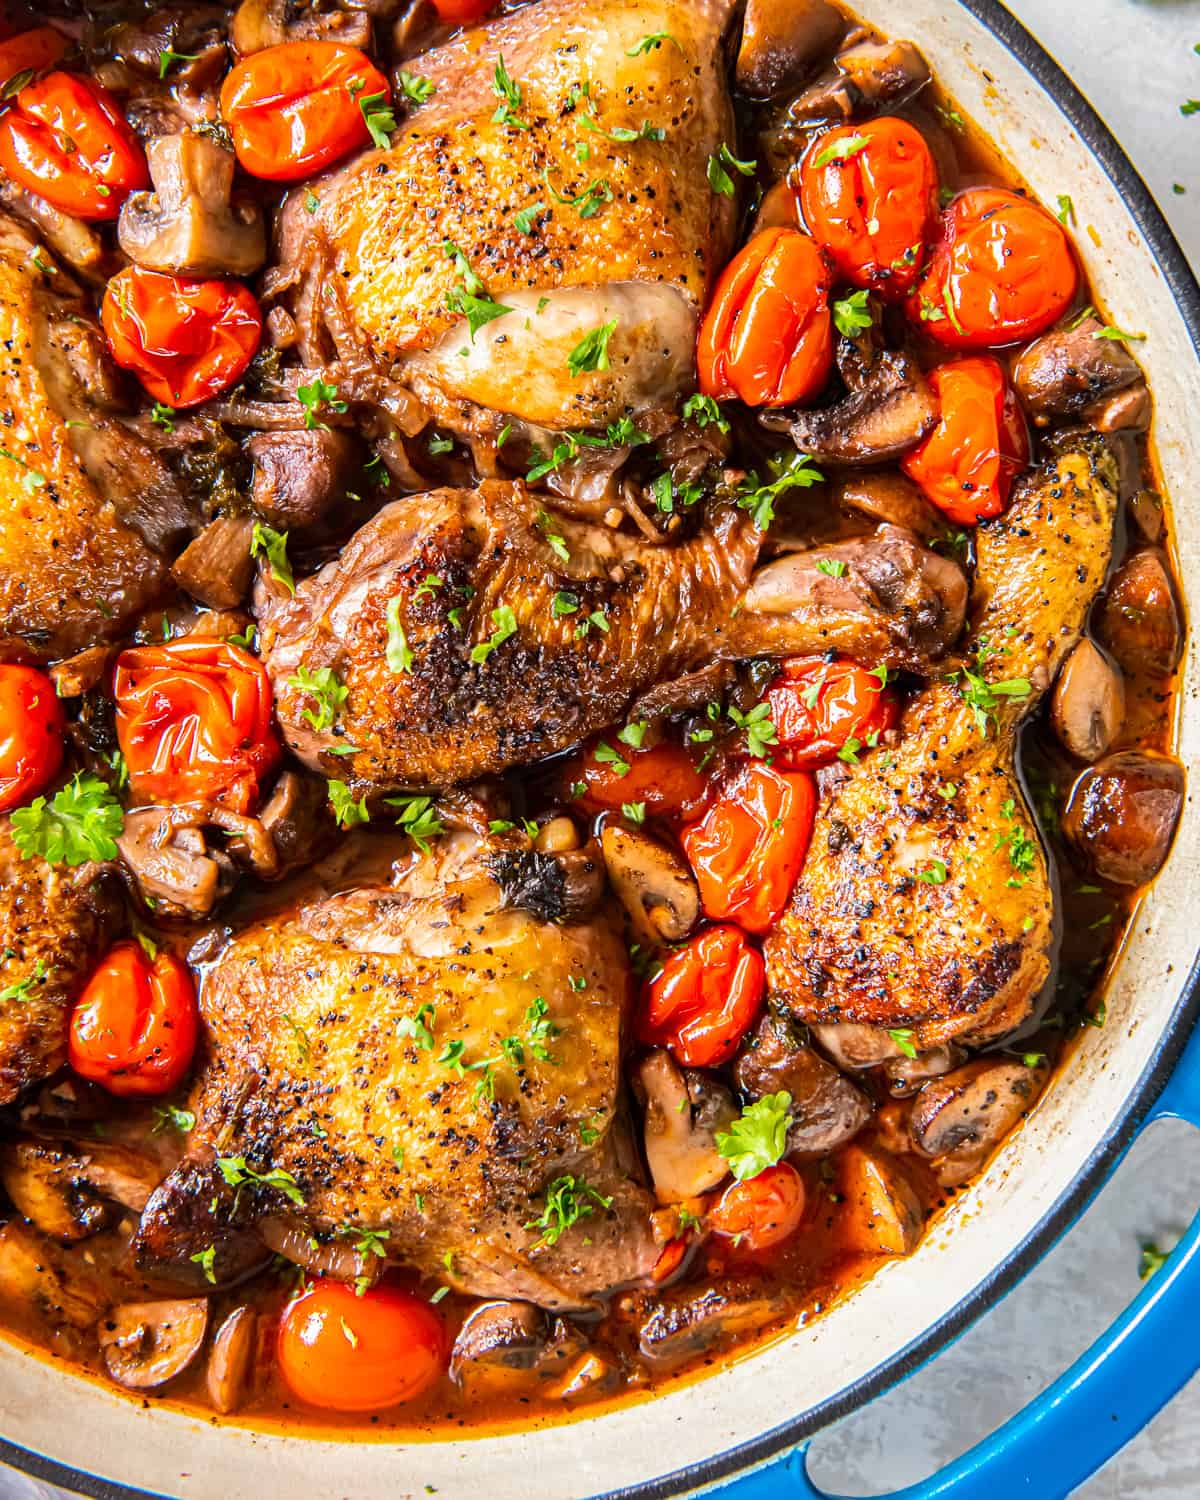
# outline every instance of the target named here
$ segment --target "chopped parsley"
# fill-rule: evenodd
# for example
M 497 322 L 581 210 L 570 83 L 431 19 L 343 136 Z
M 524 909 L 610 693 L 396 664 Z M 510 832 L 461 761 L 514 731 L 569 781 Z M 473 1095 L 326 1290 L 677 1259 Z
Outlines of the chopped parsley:
M 735 725 L 746 734 L 748 753 L 755 758 L 766 758 L 767 748 L 778 743 L 777 731 L 770 714 L 770 705 L 766 702 L 761 702 L 744 714 L 731 705 L 728 710 L 728 716 Z
M 189 1261 L 200 1265 L 204 1273 L 205 1278 L 211 1285 L 216 1285 L 217 1279 L 215 1273 L 215 1246 L 210 1244 L 203 1250 L 189 1256 Z
M 169 434 L 174 431 L 174 419 L 177 415 L 176 409 L 158 402 L 154 402 L 151 412 L 151 422 Z
M 685 420 L 689 420 L 702 430 L 714 424 L 723 435 L 730 431 L 730 424 L 723 416 L 719 403 L 711 396 L 696 393 L 687 398 L 682 409 L 682 414 Z
M 593 329 L 582 338 L 568 356 L 568 368 L 572 378 L 576 378 L 587 372 L 609 371 L 610 367 L 608 347 L 610 340 L 618 325 L 618 320 L 614 319 Z
M 1107 325 L 1099 329 L 1093 334 L 1093 338 L 1121 342 L 1141 342 L 1146 340 L 1147 335 L 1143 333 L 1132 333 L 1111 325 Z
M 514 311 L 511 307 L 496 302 L 487 295 L 484 284 L 472 267 L 464 254 L 453 241 L 445 240 L 443 247 L 446 257 L 454 262 L 460 279 L 453 289 L 446 294 L 446 305 L 449 310 L 467 319 L 470 337 L 473 343 L 478 330 L 492 321 Z
M 728 168 L 743 176 L 753 176 L 757 169 L 757 160 L 739 160 L 731 151 L 727 144 L 722 143 L 717 153 L 709 156 L 707 164 L 707 179 L 712 190 L 719 195 L 733 197 L 735 193 L 735 184 Z
M 1072 198 L 1065 194 L 1059 194 L 1057 198 L 1057 208 L 1056 217 L 1065 226 L 1076 223 L 1076 214 Z
M 287 679 L 286 686 L 304 692 L 314 700 L 316 707 L 302 710 L 302 716 L 317 733 L 329 728 L 336 722 L 338 715 L 348 696 L 349 691 L 331 668 L 327 667 L 312 670 L 302 665 L 294 675 Z
M 385 800 L 385 805 L 399 809 L 401 813 L 396 820 L 397 826 L 404 834 L 408 835 L 423 853 L 429 853 L 428 840 L 438 837 L 445 831 L 444 825 L 438 816 L 434 799 L 428 795 L 406 794 Z
M 547 1002 L 543 997 L 537 996 L 525 1011 L 526 1034 L 532 1055 L 540 1061 L 550 1063 L 554 1061 L 548 1049 L 548 1043 L 556 1038 L 560 1033 L 560 1027 L 549 1019 Z
M 437 86 L 429 79 L 401 69 L 399 73 L 399 79 L 401 90 L 407 100 L 415 104 L 424 104 L 437 92 Z
M 563 1234 L 581 1219 L 593 1216 L 596 1206 L 608 1210 L 613 1198 L 602 1195 L 582 1178 L 571 1174 L 566 1174 L 554 1180 L 545 1190 L 545 1205 L 539 1218 L 526 1222 L 525 1228 L 541 1230 L 538 1245 L 554 1246 Z
M 514 612 L 510 606 L 504 605 L 492 610 L 491 615 L 493 631 L 488 640 L 478 644 L 471 650 L 471 661 L 477 664 L 484 664 L 499 646 L 516 634 L 517 626 Z
M 860 290 L 832 303 L 832 309 L 835 325 L 840 333 L 847 337 L 852 337 L 855 333 L 872 326 L 873 318 L 866 290 Z
M 847 569 L 845 562 L 836 559 L 820 558 L 816 564 L 817 570 L 827 576 L 838 578 L 845 576 Z
M 0 1004 L 11 1002 L 27 1003 L 32 997 L 33 987 L 44 982 L 47 972 L 44 961 L 39 958 L 31 972 L 24 978 L 0 989 Z
M 124 814 L 107 782 L 89 773 L 77 772 L 71 780 L 57 792 L 51 801 L 40 795 L 29 806 L 16 808 L 9 817 L 14 842 L 24 858 L 41 857 L 50 863 L 77 866 L 92 860 L 108 860 L 116 858 L 118 850 L 116 841 L 123 829 Z
M 522 92 L 520 86 L 512 78 L 508 71 L 502 54 L 500 54 L 494 71 L 492 85 L 493 91 L 501 101 L 492 117 L 494 122 L 522 130 L 531 129 L 530 125 L 519 117 L 518 112 L 522 105 Z
M 619 777 L 627 776 L 631 770 L 631 765 L 611 746 L 605 741 L 599 741 L 593 752 L 593 759 L 598 763 L 611 765 L 615 774 Z
M 674 45 L 683 55 L 684 51 L 682 46 L 674 36 L 666 32 L 657 32 L 645 35 L 631 48 L 626 50 L 626 56 L 633 58 L 644 55 L 652 49 L 656 49 L 666 42 Z
M 539 200 L 538 202 L 514 213 L 514 223 L 519 232 L 528 235 L 534 233 L 536 216 L 545 211 L 545 204 Z
M 623 803 L 621 807 L 622 814 L 631 822 L 638 826 L 644 824 L 646 816 L 646 802 Z
M 735 1179 L 741 1181 L 754 1177 L 780 1161 L 786 1151 L 792 1096 L 787 1090 L 765 1095 L 746 1108 L 738 1119 L 732 1123 L 728 1132 L 717 1132 L 715 1138 L 718 1153 L 726 1160 Z
M 870 138 L 859 133 L 839 140 L 823 148 L 814 159 L 813 166 L 817 168 L 832 164 L 843 164 L 864 151 L 870 144 Z
M 187 54 L 167 48 L 160 50 L 158 57 L 158 76 L 160 80 L 165 79 L 170 68 L 177 63 L 194 61 L 199 59 L 200 54 Z
M 325 407 L 336 413 L 344 413 L 347 409 L 347 403 L 339 399 L 338 386 L 317 378 L 313 382 L 297 387 L 297 398 L 305 409 L 305 427 L 309 430 L 327 430 L 327 425 L 318 419 L 317 412 L 320 407 Z
M 552 603 L 552 612 L 554 616 L 565 616 L 577 613 L 581 606 L 579 595 L 569 591 L 561 590 L 554 595 Z
M 398 1036 L 412 1039 L 421 1050 L 432 1051 L 434 1044 L 433 1026 L 436 1020 L 436 1010 L 432 1004 L 426 1003 L 421 1006 L 414 1017 L 401 1017 L 396 1024 L 396 1032 Z
M 1162 1269 L 1170 1257 L 1171 1251 L 1162 1251 L 1151 1241 L 1143 1241 L 1140 1246 L 1140 1253 L 1138 1271 L 1139 1279 L 1143 1281 L 1149 1280 L 1152 1276 Z
M 775 502 L 786 491 L 793 488 L 808 488 L 822 481 L 824 476 L 815 468 L 809 455 L 795 452 L 785 460 L 773 459 L 768 464 L 775 478 L 763 485 L 754 471 L 749 472 L 738 487 L 737 502 L 739 508 L 749 511 L 756 526 L 760 531 L 766 531 L 774 519 Z
M 369 822 L 370 816 L 366 806 L 365 796 L 359 801 L 355 801 L 346 783 L 338 780 L 329 780 L 328 785 L 328 797 L 339 827 L 345 829 Z
M 257 521 L 253 525 L 251 544 L 251 557 L 265 555 L 273 577 L 293 595 L 296 591 L 293 572 L 287 552 L 288 532 L 280 532 Z
M 891 1028 L 886 1032 L 905 1057 L 914 1061 L 918 1055 L 917 1049 L 912 1039 L 914 1034 L 912 1028 Z
M 196 1115 L 192 1111 L 171 1106 L 154 1106 L 155 1123 L 152 1129 L 152 1134 L 160 1134 L 169 1127 L 183 1134 L 188 1134 L 196 1125 Z
M 920 881 L 932 885 L 941 885 L 946 883 L 948 876 L 948 868 L 945 862 L 939 859 L 933 859 L 925 870 L 919 872 L 917 877 Z
M 614 197 L 611 185 L 606 178 L 593 179 L 580 193 L 574 196 L 565 195 L 555 188 L 550 179 L 550 170 L 547 166 L 542 172 L 542 178 L 548 190 L 556 201 L 565 206 L 576 208 L 580 219 L 590 219 L 597 215 L 604 204 L 612 202 Z
M 400 620 L 400 612 L 403 601 L 401 596 L 393 596 L 386 609 L 387 638 L 385 655 L 388 667 L 394 674 L 411 674 L 414 663 L 414 655 L 408 644 L 406 634 Z
M 294 1206 L 305 1207 L 305 1199 L 293 1175 L 282 1168 L 273 1168 L 263 1175 L 249 1167 L 244 1156 L 231 1157 L 218 1157 L 215 1162 L 227 1186 L 238 1188 L 247 1185 L 255 1185 L 281 1192 Z

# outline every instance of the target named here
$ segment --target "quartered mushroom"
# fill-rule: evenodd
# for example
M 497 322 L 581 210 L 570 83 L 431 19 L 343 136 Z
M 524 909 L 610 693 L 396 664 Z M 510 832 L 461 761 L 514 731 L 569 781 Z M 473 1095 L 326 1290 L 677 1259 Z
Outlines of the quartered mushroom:
M 865 1069 L 906 1056 L 903 1046 L 886 1030 L 854 1022 L 816 1023 L 809 1026 L 812 1036 L 840 1068 L 855 1070 Z
M 371 44 L 371 21 L 364 8 L 344 9 L 338 8 L 326 13 L 313 9 L 295 7 L 287 0 L 242 0 L 232 19 L 230 39 L 238 54 L 242 56 L 291 41 L 312 40 L 336 42 L 368 51 Z
M 41 1136 L 10 1141 L 0 1151 L 0 1180 L 17 1211 L 49 1237 L 65 1242 L 82 1240 L 112 1224 L 117 1205 L 141 1212 L 163 1174 L 156 1159 L 131 1147 L 97 1142 L 85 1146 Z
M 237 607 L 244 600 L 254 569 L 252 554 L 253 520 L 244 516 L 222 516 L 211 521 L 176 560 L 171 569 L 175 581 L 191 596 L 211 608 L 224 609 Z
M 1178 663 L 1182 647 L 1182 626 L 1174 589 L 1164 556 L 1157 549 L 1147 549 L 1130 556 L 1111 579 L 1100 617 L 1100 631 L 1102 638 L 1122 667 L 1132 674 L 1140 672 L 1161 675 L 1171 673 Z
M 15 1221 L 0 1227 L 0 1304 L 25 1312 L 32 1308 L 39 1309 L 52 1328 L 79 1332 L 93 1328 L 103 1313 L 109 1299 L 103 1287 L 78 1260 L 55 1247 L 35 1231 Z
M 834 493 L 836 501 L 843 509 L 867 516 L 876 521 L 907 529 L 927 543 L 945 532 L 946 521 L 924 496 L 916 485 L 896 470 L 878 470 L 854 475 L 838 484 Z
M 546 1394 L 550 1399 L 567 1401 L 584 1397 L 594 1398 L 614 1390 L 620 1384 L 620 1374 L 614 1362 L 596 1351 L 590 1350 L 579 1357 L 561 1378 L 547 1387 Z
M 98 1328 L 98 1339 L 108 1373 L 120 1384 L 135 1391 L 153 1389 L 163 1385 L 183 1372 L 196 1357 L 203 1345 L 208 1323 L 209 1305 L 204 1298 L 122 1304 L 112 1309 Z
M 742 92 L 759 99 L 774 98 L 798 84 L 830 55 L 846 30 L 846 18 L 827 0 L 748 0 L 744 14 L 742 36 L 736 63 L 736 80 Z
M 1134 385 L 1142 379 L 1141 369 L 1120 342 L 1099 337 L 1103 327 L 1096 317 L 1087 317 L 1073 326 L 1055 329 L 1030 343 L 1013 367 L 1013 384 L 1024 407 L 1037 426 L 1046 426 L 1053 418 L 1078 414 L 1098 401 Z
M 910 41 L 868 38 L 854 43 L 836 54 L 832 68 L 807 87 L 787 108 L 788 121 L 797 123 L 827 120 L 838 122 L 851 116 L 894 105 L 918 91 L 930 78 L 929 68 L 918 48 Z
M 781 1020 L 769 1015 L 763 1017 L 738 1056 L 733 1072 L 740 1092 L 753 1098 L 785 1091 L 791 1096 L 788 1152 L 825 1153 L 836 1149 L 854 1137 L 872 1115 L 871 1103 L 863 1092 L 811 1047 L 794 1041 Z
M 642 940 L 653 944 L 678 942 L 687 936 L 700 916 L 700 899 L 695 879 L 679 854 L 640 829 L 635 829 L 613 822 L 603 828 L 601 843 L 608 879 Z
M 738 1112 L 728 1091 L 705 1075 L 692 1070 L 685 1075 L 665 1050 L 654 1050 L 634 1068 L 634 1081 L 645 1098 L 644 1146 L 656 1195 L 660 1203 L 677 1203 L 696 1196 L 718 1185 L 729 1173 L 728 1163 L 716 1148 L 715 1134 L 728 1128 Z
M 1107 752 L 1119 735 L 1125 719 L 1125 695 L 1124 680 L 1119 668 L 1087 637 L 1079 641 L 1064 664 L 1055 686 L 1051 704 L 1051 722 L 1060 741 L 1070 753 L 1085 761 L 1094 761 Z
M 563 1318 L 554 1318 L 531 1303 L 513 1300 L 482 1303 L 467 1317 L 455 1341 L 448 1366 L 451 1379 L 473 1400 L 526 1390 L 547 1379 L 562 1380 L 586 1350 L 586 1340 L 575 1326 Z
M 888 1081 L 889 1091 L 893 1098 L 905 1098 L 915 1093 L 930 1079 L 940 1077 L 963 1064 L 967 1055 L 965 1049 L 952 1042 L 920 1052 L 913 1059 L 906 1056 L 890 1060 L 883 1068 Z
M 917 1246 L 924 1223 L 925 1213 L 915 1188 L 897 1161 L 882 1149 L 851 1144 L 843 1150 L 837 1160 L 838 1183 L 844 1200 L 841 1223 L 847 1243 L 866 1254 L 908 1255 Z
M 247 275 L 261 268 L 266 256 L 266 238 L 261 209 L 253 201 L 233 194 L 235 157 L 208 136 L 188 132 L 157 137 L 149 143 L 146 155 L 154 190 L 131 194 L 121 209 L 117 232 L 122 251 L 134 262 L 151 270 L 184 275 Z
M 746 1330 L 761 1329 L 785 1309 L 782 1294 L 760 1283 L 741 1278 L 726 1278 L 707 1286 L 681 1286 L 649 1300 L 640 1323 L 639 1347 L 644 1357 L 660 1368 L 670 1367 L 732 1339 Z
M 926 1085 L 913 1103 L 909 1127 L 914 1146 L 925 1156 L 933 1159 L 933 1168 L 942 1186 L 957 1186 L 975 1174 L 1041 1094 L 1049 1073 L 1043 1061 L 1032 1067 L 1018 1057 L 981 1057 Z
M 257 1342 L 257 1316 L 251 1307 L 243 1305 L 234 1309 L 222 1323 L 213 1338 L 206 1373 L 206 1383 L 209 1396 L 216 1410 L 224 1414 L 232 1413 L 242 1404 Z
M 1095 874 L 1117 885 L 1138 886 L 1154 878 L 1167 858 L 1182 809 L 1185 781 L 1184 769 L 1172 758 L 1135 751 L 1122 751 L 1110 756 L 1083 772 L 1073 787 L 1062 821 L 1063 833 Z

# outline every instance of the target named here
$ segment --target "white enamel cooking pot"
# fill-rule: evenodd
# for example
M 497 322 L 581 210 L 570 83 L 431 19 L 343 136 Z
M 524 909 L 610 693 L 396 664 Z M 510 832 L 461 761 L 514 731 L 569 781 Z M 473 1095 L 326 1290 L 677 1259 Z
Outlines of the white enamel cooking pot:
M 33 1473 L 98 1497 L 141 1491 L 189 1500 L 257 1500 L 295 1494 L 309 1500 L 392 1500 L 436 1494 L 494 1500 L 580 1500 L 586 1496 L 668 1496 L 728 1483 L 738 1500 L 815 1494 L 796 1455 L 807 1436 L 890 1385 L 955 1336 L 1021 1276 L 1081 1211 L 1148 1117 L 1176 1112 L 1200 1124 L 1200 1043 L 1182 1057 L 1200 1002 L 1196 976 L 1200 809 L 1190 792 L 1173 856 L 1142 904 L 1109 985 L 1106 1026 L 1089 1031 L 1025 1126 L 908 1260 L 892 1263 L 829 1316 L 691 1387 L 599 1417 L 517 1435 L 411 1444 L 319 1441 L 219 1426 L 162 1406 L 143 1406 L 0 1342 L 0 1457 Z M 1095 289 L 1114 323 L 1149 335 L 1138 348 L 1156 399 L 1155 432 L 1165 485 L 1173 500 L 1181 576 L 1188 595 L 1200 599 L 1200 459 L 1193 431 L 1200 404 L 1200 289 L 1141 180 L 1080 94 L 995 0 L 857 0 L 857 12 L 889 35 L 913 37 L 958 105 L 979 123 L 1045 202 L 1069 191 L 1079 219 L 1077 242 Z M 1017 1493 L 1040 1500 L 1063 1495 L 1135 1431 L 1200 1364 L 1200 1255 L 1196 1226 L 1115 1331 L 1033 1407 L 943 1476 L 905 1494 L 974 1497 Z M 1200 676 L 1192 642 L 1180 702 L 1179 753 L 1186 766 L 1200 764 Z

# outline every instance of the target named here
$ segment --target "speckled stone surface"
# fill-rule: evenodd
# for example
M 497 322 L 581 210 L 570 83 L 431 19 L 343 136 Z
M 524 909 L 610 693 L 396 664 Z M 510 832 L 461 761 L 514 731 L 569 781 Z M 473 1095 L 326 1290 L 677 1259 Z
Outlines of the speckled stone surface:
M 811 1469 L 818 1484 L 843 1495 L 879 1495 L 923 1478 L 994 1429 L 1062 1371 L 1138 1291 L 1139 1240 L 1148 1237 L 1169 1248 L 1200 1205 L 1200 1137 L 1185 1127 L 1167 1122 L 1140 1141 L 1095 1204 L 1045 1261 L 1010 1295 L 951 1348 L 899 1388 L 816 1439 Z M 1200 0 L 1008 0 L 1009 6 L 1055 55 L 1108 122 L 1145 177 L 1194 263 L 1200 260 L 1200 115 L 1181 117 L 1180 103 L 1200 97 Z M 1198 1379 L 1079 1493 L 1080 1500 L 1200 1500 L 1200 1386 Z M 62 1500 L 64 1492 L 0 1468 L 0 1500 Z

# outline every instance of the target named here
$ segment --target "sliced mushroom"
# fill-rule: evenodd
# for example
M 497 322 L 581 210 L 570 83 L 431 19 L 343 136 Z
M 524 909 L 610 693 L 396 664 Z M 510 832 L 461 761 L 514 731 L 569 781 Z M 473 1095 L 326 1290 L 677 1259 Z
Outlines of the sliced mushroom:
M 849 393 L 839 402 L 831 407 L 767 412 L 760 416 L 761 423 L 770 430 L 786 431 L 797 448 L 816 460 L 850 466 L 885 462 L 912 448 L 932 429 L 938 418 L 938 402 L 918 363 L 903 351 L 885 351 L 862 361 L 847 352 L 849 341 L 843 341 L 839 362 Z
M 1086 408 L 1082 414 L 1083 420 L 1095 430 L 1103 433 L 1142 432 L 1148 428 L 1152 413 L 1152 403 L 1147 385 L 1142 381 L 1137 384 L 1105 397 Z
M 586 1396 L 594 1398 L 615 1390 L 620 1380 L 619 1371 L 612 1361 L 595 1351 L 589 1350 L 578 1358 L 559 1380 L 548 1386 L 545 1393 L 548 1398 L 554 1400 L 572 1400 Z
M 454 1343 L 449 1368 L 450 1377 L 472 1401 L 530 1390 L 549 1378 L 558 1380 L 586 1350 L 586 1341 L 578 1329 L 564 1318 L 552 1318 L 528 1301 L 487 1302 L 474 1310 L 465 1321 Z
M 748 0 L 745 11 L 742 36 L 736 64 L 736 80 L 739 90 L 758 99 L 774 98 L 795 86 L 832 52 L 846 30 L 846 18 L 826 0 Z
M 334 839 L 326 813 L 327 797 L 326 785 L 313 776 L 289 768 L 281 774 L 259 816 L 259 820 L 275 848 L 278 858 L 278 872 L 280 876 L 319 857 Z
M 0 204 L 38 231 L 54 254 L 88 279 L 98 277 L 105 254 L 104 244 L 92 225 L 63 213 L 40 197 L 0 173 Z
M 1104 641 L 1122 667 L 1132 674 L 1141 672 L 1164 676 L 1176 668 L 1182 648 L 1182 626 L 1174 589 L 1164 556 L 1157 550 L 1147 549 L 1128 557 L 1110 582 L 1100 618 L 1100 631 Z
M 108 1372 L 120 1384 L 130 1389 L 145 1390 L 161 1386 L 183 1372 L 191 1363 L 203 1345 L 208 1323 L 209 1304 L 204 1298 L 122 1304 L 112 1309 L 98 1327 L 98 1340 Z
M 1107 752 L 1120 734 L 1125 715 L 1125 688 L 1121 672 L 1090 639 L 1084 638 L 1077 644 L 1064 664 L 1055 686 L 1051 707 L 1051 720 L 1059 740 L 1070 753 L 1091 763 Z
M 882 470 L 854 476 L 841 482 L 835 489 L 835 499 L 841 507 L 870 517 L 876 521 L 907 529 L 927 542 L 943 534 L 946 528 L 945 520 L 924 497 L 916 485 L 895 470 Z
M 1057 417 L 1077 414 L 1099 400 L 1134 384 L 1143 378 L 1140 368 L 1120 342 L 1098 337 L 1103 325 L 1093 316 L 1071 327 L 1057 328 L 1030 343 L 1013 368 L 1013 384 L 1029 416 L 1039 426 L 1046 426 Z
M 314 525 L 325 516 L 345 492 L 358 468 L 359 448 L 352 437 L 336 430 L 260 432 L 250 438 L 246 448 L 254 462 L 251 497 L 255 509 L 272 524 L 297 531 Z
M 194 598 L 211 608 L 226 609 L 238 607 L 246 595 L 254 568 L 252 553 L 253 522 L 247 517 L 224 516 L 211 521 L 178 558 L 170 570 L 175 581 Z
M 639 1334 L 639 1347 L 642 1355 L 660 1368 L 672 1366 L 733 1339 L 745 1331 L 760 1331 L 785 1310 L 786 1303 L 779 1292 L 747 1278 L 729 1278 L 707 1286 L 682 1286 L 647 1300 Z
M 727 1129 L 738 1113 L 728 1092 L 703 1074 L 690 1072 L 685 1076 L 665 1050 L 654 1050 L 634 1066 L 634 1080 L 645 1101 L 644 1138 L 646 1157 L 658 1202 L 675 1203 L 698 1196 L 719 1184 L 729 1173 L 728 1163 L 716 1148 L 715 1133 Z
M 1018 1058 L 981 1057 L 925 1086 L 912 1105 L 909 1128 L 914 1145 L 924 1155 L 933 1159 L 934 1171 L 943 1186 L 958 1186 L 976 1173 L 1021 1117 L 1027 1113 L 1044 1088 L 1050 1071 L 1043 1061 L 1033 1068 Z
M 925 1217 L 924 1209 L 914 1187 L 896 1160 L 882 1150 L 851 1144 L 838 1157 L 839 1186 L 844 1199 L 843 1232 L 848 1245 L 864 1253 L 895 1255 L 909 1255 L 919 1241 Z
M 813 1023 L 809 1029 L 814 1038 L 840 1068 L 854 1070 L 866 1069 L 905 1056 L 904 1049 L 887 1030 L 858 1023 Z
M 142 899 L 162 916 L 205 917 L 235 883 L 235 868 L 225 852 L 210 849 L 204 833 L 207 817 L 202 804 L 181 804 L 170 807 L 149 807 L 127 814 L 117 847 Z
M 337 9 L 327 12 L 295 7 L 287 0 L 242 0 L 232 19 L 230 37 L 236 51 L 242 56 L 291 41 L 314 40 L 336 42 L 368 51 L 371 44 L 371 23 L 369 14 L 361 8 L 350 10 Z
M 810 1047 L 793 1041 L 780 1019 L 764 1016 L 738 1056 L 733 1073 L 739 1091 L 753 1098 L 785 1091 L 791 1096 L 791 1122 L 788 1133 L 788 1152 L 828 1153 L 854 1137 L 872 1115 L 871 1102 L 849 1079 Z
M 57 696 L 61 698 L 80 697 L 99 686 L 105 677 L 120 647 L 101 645 L 87 648 L 51 667 L 49 673 L 54 683 Z
M 259 269 L 266 259 L 266 238 L 261 209 L 250 199 L 233 195 L 235 156 L 207 136 L 188 132 L 157 137 L 149 143 L 146 154 L 154 191 L 135 192 L 125 201 L 119 216 L 118 237 L 122 251 L 140 266 L 163 272 L 193 275 L 247 275 Z
M 1123 886 L 1138 886 L 1154 878 L 1166 860 L 1182 810 L 1185 781 L 1183 767 L 1167 757 L 1124 750 L 1110 756 L 1082 773 L 1072 789 L 1062 821 L 1063 833 L 1093 871 L 1103 879 Z
M 680 941 L 688 935 L 700 916 L 700 899 L 695 879 L 678 853 L 642 830 L 611 823 L 602 831 L 601 844 L 608 878 L 641 939 L 653 944 Z
M 906 1098 L 916 1093 L 928 1080 L 942 1076 L 963 1064 L 967 1054 L 963 1048 L 952 1042 L 918 1053 L 914 1058 L 904 1057 L 894 1059 L 883 1066 L 892 1099 Z
M 108 1297 L 102 1287 L 79 1263 L 79 1257 L 62 1252 L 32 1230 L 17 1223 L 10 1223 L 0 1228 L 0 1301 L 22 1311 L 35 1310 L 53 1327 L 80 1331 L 93 1328 L 107 1305 Z
M 46 1137 L 31 1137 L 7 1143 L 0 1154 L 0 1178 L 16 1210 L 44 1233 L 63 1242 L 79 1241 L 109 1226 L 114 1217 L 114 1204 L 141 1212 L 163 1174 L 155 1159 L 130 1147 L 97 1142 L 84 1147 Z
M 865 39 L 836 54 L 832 69 L 803 91 L 787 108 L 788 119 L 796 123 L 843 119 L 895 104 L 917 92 L 930 78 L 930 71 L 920 51 L 910 41 Z
M 257 1316 L 251 1307 L 244 1305 L 234 1309 L 224 1321 L 214 1336 L 209 1356 L 206 1378 L 207 1391 L 214 1408 L 223 1414 L 234 1412 L 242 1403 L 257 1341 Z

